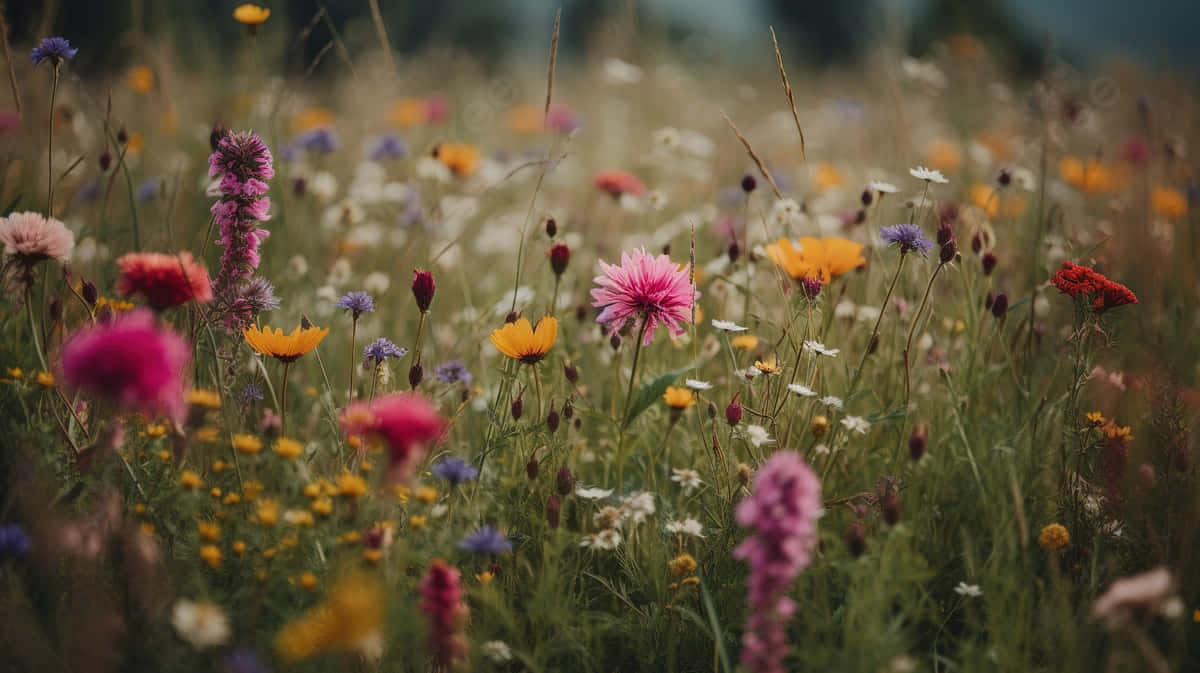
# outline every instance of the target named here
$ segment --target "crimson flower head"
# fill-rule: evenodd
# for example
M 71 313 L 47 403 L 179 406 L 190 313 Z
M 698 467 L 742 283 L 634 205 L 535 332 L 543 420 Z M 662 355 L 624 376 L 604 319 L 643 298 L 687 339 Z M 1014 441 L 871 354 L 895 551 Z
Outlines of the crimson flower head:
M 412 292 L 421 313 L 425 313 L 429 310 L 435 291 L 435 284 L 433 276 L 430 271 L 424 271 L 414 270 L 414 278 L 411 287 Z
M 117 292 L 123 296 L 141 295 L 152 308 L 159 310 L 182 305 L 193 300 L 198 303 L 208 303 L 213 297 L 209 274 L 203 265 L 195 261 L 191 253 L 184 251 L 177 254 L 170 254 L 146 252 L 130 253 L 116 259 L 120 274 L 116 284 Z
M 1079 265 L 1064 260 L 1061 267 L 1051 279 L 1051 283 L 1058 289 L 1074 298 L 1088 302 L 1095 313 L 1101 313 L 1109 309 L 1125 305 L 1138 303 L 1136 295 L 1127 287 L 1111 280 L 1087 266 Z
M 564 243 L 557 243 L 552 245 L 549 251 L 550 265 L 556 276 L 561 276 L 565 271 L 568 265 L 570 259 L 571 253 L 569 246 Z
M 470 611 L 464 600 L 464 592 L 461 586 L 459 570 L 439 559 L 434 559 L 431 563 L 424 576 L 418 585 L 419 608 L 429 622 L 429 645 L 441 669 L 448 670 L 465 660 L 469 654 L 469 645 L 463 632 Z
M 389 451 L 389 482 L 403 481 L 412 476 L 413 470 L 425 455 L 425 444 L 438 437 L 443 427 L 443 422 L 433 404 L 417 393 L 395 393 L 375 398 L 372 402 L 359 402 L 349 405 L 342 413 L 340 423 L 344 431 L 351 436 L 376 436 L 385 442 Z
M 634 175 L 625 171 L 616 170 L 598 172 L 594 179 L 594 185 L 599 189 L 608 193 L 616 199 L 626 193 L 638 196 L 644 194 L 646 190 L 644 183 Z
M 607 327 L 611 335 L 615 335 L 630 318 L 642 318 L 643 345 L 647 345 L 652 341 L 658 325 L 666 326 L 676 337 L 684 332 L 684 325 L 691 321 L 693 304 L 699 293 L 692 284 L 688 268 L 674 263 L 666 254 L 656 257 L 642 249 L 622 254 L 620 266 L 599 262 L 602 274 L 594 278 L 597 288 L 590 290 L 594 301 L 593 306 L 604 308 L 596 320 Z

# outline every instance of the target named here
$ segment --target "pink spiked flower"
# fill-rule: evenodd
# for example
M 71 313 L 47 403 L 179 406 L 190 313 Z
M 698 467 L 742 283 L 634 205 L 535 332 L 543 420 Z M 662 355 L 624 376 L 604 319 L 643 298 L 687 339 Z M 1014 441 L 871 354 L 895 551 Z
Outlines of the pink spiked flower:
M 139 412 L 149 418 L 165 416 L 182 423 L 186 412 L 184 376 L 192 349 L 186 340 L 169 329 L 156 325 L 153 312 L 141 308 L 109 323 L 85 327 L 67 339 L 63 347 L 62 370 L 67 383 L 88 393 L 110 400 L 121 410 Z
M 433 404 L 418 393 L 394 393 L 379 397 L 370 402 L 359 402 L 349 405 L 343 412 L 340 419 L 341 426 L 348 435 L 361 437 L 368 435 L 379 437 L 387 443 L 389 451 L 389 481 L 395 482 L 407 480 L 425 455 L 425 444 L 438 437 L 443 427 L 443 422 Z
M 599 262 L 602 274 L 593 279 L 599 287 L 591 290 L 594 307 L 604 307 L 597 321 L 605 325 L 611 334 L 617 333 L 629 319 L 641 317 L 644 322 L 643 346 L 651 343 L 658 325 L 663 325 L 677 336 L 684 332 L 684 325 L 691 321 L 694 300 L 701 295 L 692 284 L 687 266 L 674 264 L 666 254 L 656 257 L 642 249 L 622 254 L 620 266 Z
M 469 647 L 464 631 L 470 608 L 463 602 L 464 593 L 461 587 L 459 570 L 436 558 L 431 563 L 418 587 L 421 598 L 419 607 L 430 622 L 429 645 L 441 670 L 451 669 L 466 659 Z

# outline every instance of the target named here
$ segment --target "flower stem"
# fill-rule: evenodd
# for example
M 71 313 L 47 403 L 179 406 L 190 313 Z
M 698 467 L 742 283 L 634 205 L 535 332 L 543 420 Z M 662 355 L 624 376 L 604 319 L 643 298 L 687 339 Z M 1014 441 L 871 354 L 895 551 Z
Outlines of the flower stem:
M 355 345 L 357 322 L 357 316 L 352 319 L 352 329 L 350 343 L 349 374 L 349 386 L 348 398 L 351 403 L 354 398 L 355 387 L 356 353 Z
M 283 368 L 281 386 L 280 405 L 279 409 L 280 415 L 280 437 L 287 437 L 286 426 L 287 402 L 287 387 L 290 364 L 289 362 L 283 362 Z
M 39 328 L 35 320 L 32 307 L 32 293 L 28 284 L 25 289 L 25 304 L 27 316 L 36 352 L 43 371 L 50 371 L 43 350 L 39 333 Z
M 921 302 L 915 314 L 906 340 L 906 344 L 904 352 L 905 370 L 905 407 L 907 407 L 910 397 L 910 352 L 912 339 L 920 320 L 921 316 L 931 292 L 934 281 L 939 273 L 945 265 L 945 263 L 939 263 L 932 274 Z
M 632 399 L 634 386 L 637 379 L 637 369 L 639 362 L 642 345 L 646 329 L 648 325 L 648 320 L 644 317 L 641 325 L 635 347 L 630 376 L 628 384 L 624 409 L 621 422 L 623 429 L 628 423 L 628 416 Z
M 897 269 L 880 308 L 880 312 L 862 356 L 849 392 L 847 398 L 855 392 L 867 359 L 871 353 L 873 344 L 877 347 L 878 332 L 889 302 L 902 271 L 907 254 L 902 253 Z
M 48 187 L 47 216 L 53 216 L 53 189 L 54 185 L 53 172 L 53 155 L 52 151 L 53 143 L 54 114 L 56 95 L 60 74 L 60 67 L 57 63 L 53 70 L 53 74 L 49 113 L 48 118 L 48 138 L 47 165 L 48 175 L 47 175 Z

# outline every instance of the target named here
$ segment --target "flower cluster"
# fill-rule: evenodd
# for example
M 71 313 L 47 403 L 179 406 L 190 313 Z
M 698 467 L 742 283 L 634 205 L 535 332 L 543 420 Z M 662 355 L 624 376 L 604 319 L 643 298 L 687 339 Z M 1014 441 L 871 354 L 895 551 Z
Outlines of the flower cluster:
M 465 636 L 462 632 L 470 610 L 463 601 L 463 591 L 460 585 L 460 572 L 443 561 L 434 559 L 418 587 L 421 598 L 419 608 L 429 621 L 429 643 L 440 668 L 450 668 L 466 658 L 469 646 Z
M 1051 283 L 1058 289 L 1074 298 L 1081 299 L 1089 303 L 1092 310 L 1097 313 L 1101 313 L 1109 309 L 1129 304 L 1137 304 L 1138 300 L 1135 294 L 1127 287 L 1110 279 L 1088 267 L 1064 260 L 1061 267 L 1051 278 Z

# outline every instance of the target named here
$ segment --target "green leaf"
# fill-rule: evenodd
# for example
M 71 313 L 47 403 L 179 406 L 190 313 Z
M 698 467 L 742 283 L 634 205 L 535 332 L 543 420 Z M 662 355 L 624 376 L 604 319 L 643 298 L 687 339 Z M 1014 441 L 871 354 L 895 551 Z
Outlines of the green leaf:
M 662 374 L 638 390 L 635 395 L 634 401 L 624 422 L 626 427 L 656 401 L 662 397 L 668 386 L 675 382 L 681 374 L 693 368 L 689 366 Z
M 701 591 L 704 605 L 711 627 L 717 653 L 721 661 L 723 670 L 727 673 L 734 673 L 724 641 L 724 637 L 712 598 L 704 581 L 701 577 L 699 586 Z

